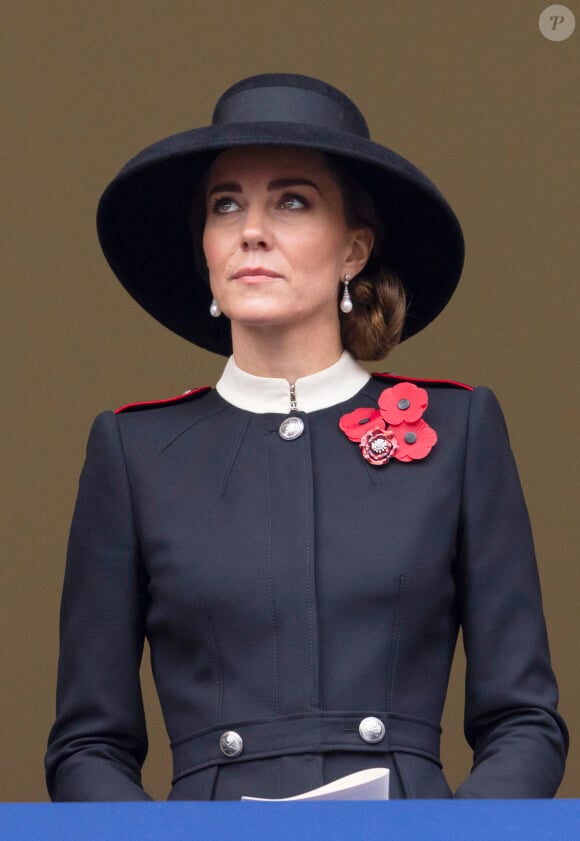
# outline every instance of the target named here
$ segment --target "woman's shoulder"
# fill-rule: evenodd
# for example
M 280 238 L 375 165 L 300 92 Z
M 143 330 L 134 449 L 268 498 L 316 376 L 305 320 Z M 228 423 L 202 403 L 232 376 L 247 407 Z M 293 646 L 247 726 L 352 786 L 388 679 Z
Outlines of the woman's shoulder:
M 454 379 L 448 379 L 405 376 L 389 373 L 373 373 L 369 384 L 380 404 L 396 405 L 400 410 L 397 416 L 403 421 L 407 413 L 411 412 L 413 405 L 426 413 L 426 415 L 449 424 L 452 417 L 459 426 L 467 425 L 477 430 L 480 425 L 484 429 L 493 427 L 507 431 L 503 410 L 493 390 L 485 386 L 473 386 Z
M 223 408 L 216 390 L 208 386 L 189 389 L 175 396 L 127 403 L 112 412 L 107 412 L 111 423 L 115 420 L 123 441 L 128 445 L 149 447 L 157 441 L 163 442 L 172 440 L 186 429 L 213 416 Z
M 210 386 L 205 386 L 192 389 L 188 389 L 178 395 L 159 399 L 127 403 L 118 408 L 113 412 L 117 415 L 145 411 L 173 406 L 190 402 L 199 398 L 212 390 Z
M 442 389 L 446 388 L 451 389 L 462 389 L 471 392 L 475 390 L 475 387 L 453 379 L 429 378 L 400 375 L 388 372 L 373 372 L 372 377 L 386 385 L 384 386 L 406 383 L 410 383 L 418 387 Z
M 408 403 L 420 403 L 424 408 L 429 404 L 432 408 L 436 405 L 445 406 L 454 406 L 468 408 L 473 397 L 480 389 L 454 379 L 433 378 L 396 374 L 389 372 L 373 372 L 368 386 L 377 394 L 377 399 L 401 401 Z
M 425 409 L 428 405 L 431 412 L 458 413 L 467 419 L 473 412 L 477 416 L 482 410 L 484 414 L 492 413 L 501 416 L 501 409 L 493 391 L 485 386 L 474 386 L 454 379 L 432 378 L 402 375 L 384 372 L 373 372 L 367 388 L 369 396 L 371 392 L 378 400 L 394 402 L 400 405 L 418 404 Z

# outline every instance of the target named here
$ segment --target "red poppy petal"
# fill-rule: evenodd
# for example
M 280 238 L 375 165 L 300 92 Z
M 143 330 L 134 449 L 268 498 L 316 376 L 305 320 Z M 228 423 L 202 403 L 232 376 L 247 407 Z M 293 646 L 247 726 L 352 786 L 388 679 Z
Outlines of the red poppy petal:
M 385 425 L 380 413 L 377 409 L 371 408 L 359 408 L 350 413 L 343 415 L 339 421 L 339 427 L 349 439 L 354 442 L 359 442 L 365 433 L 374 428 L 379 428 L 384 429 Z
M 428 404 L 428 395 L 426 390 L 408 382 L 403 382 L 384 390 L 379 397 L 378 401 L 382 416 L 391 425 L 398 425 L 404 422 L 413 423 L 421 418 Z
M 423 419 L 412 424 L 406 423 L 396 426 L 396 436 L 398 444 L 398 449 L 394 452 L 393 457 L 401 461 L 407 462 L 422 459 L 426 457 L 437 442 L 437 435 L 434 429 L 429 426 Z

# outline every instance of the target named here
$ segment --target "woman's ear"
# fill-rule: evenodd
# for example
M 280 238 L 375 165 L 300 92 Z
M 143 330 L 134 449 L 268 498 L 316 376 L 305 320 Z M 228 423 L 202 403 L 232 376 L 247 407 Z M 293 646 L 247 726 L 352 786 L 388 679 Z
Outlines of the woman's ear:
M 371 228 L 361 228 L 352 232 L 354 236 L 351 243 L 351 248 L 343 267 L 343 274 L 350 274 L 353 278 L 363 270 L 371 254 L 374 243 L 374 233 Z

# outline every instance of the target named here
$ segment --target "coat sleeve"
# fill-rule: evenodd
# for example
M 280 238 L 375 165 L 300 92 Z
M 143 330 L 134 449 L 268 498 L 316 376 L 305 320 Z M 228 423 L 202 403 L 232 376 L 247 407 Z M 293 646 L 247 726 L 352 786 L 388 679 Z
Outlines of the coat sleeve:
M 139 670 L 143 649 L 147 584 L 140 560 L 128 481 L 116 417 L 109 411 L 97 417 L 91 431 L 70 534 L 61 609 L 60 644 L 57 697 L 57 718 L 50 734 L 46 759 L 47 784 L 51 799 L 59 801 L 151 800 L 141 787 L 140 770 L 147 751 L 147 739 L 139 676 Z
M 462 798 L 533 798 L 554 796 L 562 778 L 568 744 L 567 729 L 557 712 L 558 692 L 551 666 L 530 524 L 501 409 L 489 389 L 476 389 L 472 396 L 468 428 L 462 506 L 462 522 L 458 558 L 458 588 L 466 660 L 465 735 L 475 754 L 471 774 L 455 794 Z

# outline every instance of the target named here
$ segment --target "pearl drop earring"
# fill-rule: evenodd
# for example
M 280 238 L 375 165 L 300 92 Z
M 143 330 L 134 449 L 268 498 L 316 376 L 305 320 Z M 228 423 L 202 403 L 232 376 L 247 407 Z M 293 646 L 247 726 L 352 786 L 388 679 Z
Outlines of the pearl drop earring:
M 347 274 L 344 278 L 344 289 L 342 297 L 340 303 L 340 309 L 343 313 L 347 314 L 352 312 L 353 308 L 353 304 L 350 295 L 348 287 L 349 283 L 351 279 L 351 276 Z
M 221 311 L 219 306 L 215 298 L 215 296 L 212 300 L 209 310 L 212 317 L 216 318 L 220 316 L 221 315 Z

